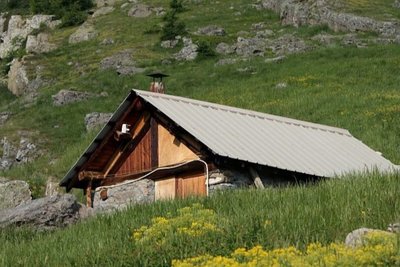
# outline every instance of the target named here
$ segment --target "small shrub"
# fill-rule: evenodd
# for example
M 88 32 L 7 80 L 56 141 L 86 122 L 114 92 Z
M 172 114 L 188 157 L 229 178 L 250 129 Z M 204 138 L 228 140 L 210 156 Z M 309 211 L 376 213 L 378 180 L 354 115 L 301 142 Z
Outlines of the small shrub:
M 170 8 L 176 11 L 177 12 L 183 12 L 185 10 L 182 2 L 184 1 L 180 0 L 171 0 L 170 4 Z
M 198 42 L 198 47 L 197 51 L 198 53 L 199 59 L 203 58 L 207 58 L 216 56 L 216 52 L 215 51 L 212 47 L 211 43 L 207 41 L 202 40 Z
M 174 39 L 176 36 L 181 35 L 181 36 L 186 34 L 186 27 L 184 23 L 178 20 L 177 16 L 176 15 L 177 12 L 174 10 L 168 11 L 164 18 L 165 23 L 163 27 L 162 28 L 162 32 L 161 39 L 162 41 Z

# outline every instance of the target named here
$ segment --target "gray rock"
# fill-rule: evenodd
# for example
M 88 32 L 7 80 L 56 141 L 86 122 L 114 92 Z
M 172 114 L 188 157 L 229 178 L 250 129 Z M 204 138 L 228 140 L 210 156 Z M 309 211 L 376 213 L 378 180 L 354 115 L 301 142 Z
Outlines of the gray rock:
M 145 4 L 135 4 L 128 12 L 128 16 L 139 18 L 144 18 L 150 16 L 152 13 L 152 8 L 149 6 Z
M 389 232 L 396 233 L 400 233 L 400 223 L 398 222 L 396 223 L 389 224 L 387 231 Z
M 93 1 L 95 5 L 96 5 L 98 9 L 99 8 L 106 6 L 114 6 L 116 1 L 117 0 L 95 0 Z
M 257 38 L 248 38 L 238 37 L 237 42 L 235 46 L 235 51 L 237 55 L 246 57 L 253 56 L 263 56 L 265 51 L 266 45 L 265 41 L 261 39 Z
M 93 25 L 87 22 L 86 22 L 80 26 L 69 38 L 69 43 L 72 44 L 80 43 L 81 42 L 90 40 L 96 38 L 98 34 Z
M 6 28 L 5 25 L 5 24 L 7 20 L 6 14 L 4 13 L 0 13 L 0 35 L 4 32 Z
M 395 8 L 399 8 L 400 10 L 400 0 L 395 0 L 392 6 Z
M 257 31 L 256 36 L 258 38 L 262 39 L 267 38 L 274 35 L 274 32 L 272 30 L 266 29 L 265 30 L 259 31 Z
M 217 169 L 209 172 L 209 190 L 210 196 L 217 191 L 229 189 L 233 189 L 247 187 L 252 186 L 253 182 L 250 176 L 247 172 L 243 172 L 236 170 Z
M 16 207 L 23 204 L 29 203 L 32 199 L 31 192 L 29 188 L 29 184 L 24 181 L 18 180 L 10 180 L 0 179 L 0 210 L 2 210 Z
M 120 7 L 122 9 L 123 9 L 127 8 L 130 4 L 127 2 L 123 3 Z
M 279 55 L 283 55 L 296 53 L 300 53 L 311 50 L 311 47 L 310 47 L 301 39 L 291 34 L 286 34 L 277 39 L 273 41 L 270 47 L 275 54 Z
M 50 230 L 59 227 L 64 227 L 78 221 L 80 217 L 79 212 L 81 205 L 77 203 L 75 196 L 68 194 L 63 195 L 58 195 L 37 199 L 34 200 L 26 204 L 10 209 L 0 211 L 0 228 L 2 228 L 13 225 L 18 226 L 26 225 L 39 230 Z
M 93 113 L 86 114 L 84 119 L 85 125 L 87 131 L 97 128 L 98 126 L 102 126 L 106 124 L 109 120 L 113 114 L 114 113 L 107 113 L 91 112 Z
M 135 62 L 132 58 L 132 51 L 130 50 L 125 50 L 103 59 L 100 63 L 100 69 L 105 70 L 111 69 L 115 70 L 118 74 L 123 75 L 133 75 L 135 74 L 144 72 L 145 69 L 137 67 Z
M 115 10 L 113 6 L 105 6 L 101 7 L 94 12 L 92 16 L 93 18 L 104 15 L 108 14 L 114 11 Z
M 287 88 L 287 83 L 286 82 L 283 82 L 276 84 L 275 88 L 279 89 L 283 89 Z
M 361 246 L 365 243 L 365 238 L 367 234 L 372 233 L 381 233 L 387 235 L 395 235 L 392 233 L 380 230 L 367 228 L 360 228 L 353 231 L 347 235 L 345 241 L 345 245 L 349 247 L 354 248 Z
M 36 153 L 36 145 L 32 143 L 27 139 L 23 138 L 21 138 L 19 146 L 19 148 L 15 157 L 16 162 L 25 163 L 32 161 L 35 157 Z
M 3 137 L 0 142 L 0 145 L 2 145 L 3 149 L 2 148 L 3 153 L 1 158 L 0 159 L 0 170 L 6 170 L 10 168 L 13 165 L 15 156 L 17 152 L 17 148 L 5 137 Z
M 220 54 L 226 55 L 231 54 L 233 54 L 235 50 L 234 50 L 235 48 L 233 46 L 223 42 L 219 43 L 216 47 L 216 52 Z
M 55 178 L 51 177 L 49 177 L 46 183 L 46 187 L 45 194 L 46 197 L 53 196 L 61 194 L 61 188 L 59 187 L 59 183 L 55 181 Z
M 345 31 L 356 32 L 360 31 L 369 32 L 375 32 L 384 36 L 394 36 L 400 34 L 400 27 L 398 23 L 394 22 L 389 22 L 379 21 L 369 18 L 346 13 L 341 13 L 334 10 L 335 1 L 318 0 L 314 1 L 283 0 L 264 0 L 258 5 L 260 6 L 274 11 L 280 14 L 280 17 L 283 24 L 290 25 L 299 26 L 307 24 L 312 25 L 328 25 L 329 28 L 335 31 Z
M 263 22 L 258 22 L 260 23 L 255 23 L 251 25 L 252 29 L 257 31 L 263 29 L 265 27 L 265 23 Z
M 19 96 L 23 95 L 27 90 L 28 88 L 29 81 L 27 73 L 27 70 L 23 60 L 21 59 L 14 59 L 11 63 L 10 70 L 8 74 L 8 88 L 14 95 Z
M 95 96 L 87 92 L 81 92 L 73 90 L 68 90 L 62 89 L 64 90 L 60 90 L 57 94 L 52 96 L 53 101 L 53 105 L 58 106 L 60 106 L 68 104 L 85 100 L 89 99 L 89 98 Z
M 347 34 L 343 36 L 342 41 L 341 41 L 343 45 L 348 46 L 365 47 L 368 45 L 362 40 L 358 38 L 356 34 Z
M 11 116 L 11 112 L 0 112 L 0 126 L 4 124 L 9 118 Z
M 141 203 L 148 203 L 154 201 L 155 195 L 155 188 L 154 181 L 148 179 L 138 180 L 140 181 L 127 182 L 117 185 L 108 187 L 96 189 L 93 198 L 93 207 L 96 212 L 108 212 L 116 210 L 120 210 L 125 208 L 132 204 Z
M 49 43 L 49 35 L 45 33 L 40 33 L 36 36 L 32 35 L 27 36 L 26 51 L 28 53 L 37 53 L 35 54 L 46 53 L 54 50 L 58 47 L 54 44 Z
M 184 46 L 178 53 L 174 54 L 174 58 L 179 61 L 190 61 L 195 60 L 198 54 L 197 49 L 198 49 L 198 45 L 193 43 L 192 40 L 192 39 L 184 37 L 182 38 Z
M 203 27 L 198 29 L 196 33 L 196 34 L 200 35 L 213 36 L 223 36 L 226 34 L 225 30 L 221 27 L 214 25 L 208 25 L 210 26 Z
M 179 40 L 178 40 L 174 39 L 176 40 L 170 40 L 162 41 L 161 43 L 161 47 L 164 48 L 168 49 L 176 47 L 176 46 L 179 42 Z
M 162 7 L 156 7 L 151 9 L 156 13 L 156 16 L 164 16 L 166 13 L 165 9 Z
M 0 44 L 0 58 L 4 58 L 11 52 L 21 48 L 25 41 L 28 35 L 32 33 L 35 30 L 39 30 L 42 25 L 52 28 L 56 27 L 60 22 L 59 20 L 54 20 L 54 16 L 48 15 L 35 15 L 26 19 L 19 15 L 13 15 L 8 22 L 8 26 L 3 21 L 3 30 L 6 26 L 7 30 L 2 36 L 2 41 Z
M 104 45 L 110 45 L 114 44 L 114 40 L 110 38 L 105 38 L 107 39 L 103 39 L 103 41 L 99 44 Z

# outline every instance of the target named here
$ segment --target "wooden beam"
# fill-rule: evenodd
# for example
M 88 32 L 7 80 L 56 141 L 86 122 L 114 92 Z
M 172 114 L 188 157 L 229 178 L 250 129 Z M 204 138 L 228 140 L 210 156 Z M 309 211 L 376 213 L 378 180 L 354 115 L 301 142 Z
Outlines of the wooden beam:
M 264 188 L 264 186 L 261 179 L 258 174 L 256 170 L 252 167 L 251 168 L 250 166 L 249 171 L 253 179 L 255 187 L 258 188 Z
M 79 181 L 80 181 L 88 179 L 92 180 L 93 179 L 104 179 L 105 177 L 104 173 L 93 171 L 81 171 L 80 173 L 79 171 L 78 177 Z
M 152 118 L 150 122 L 151 140 L 151 145 L 150 143 L 151 149 L 151 167 L 153 168 L 157 168 L 159 164 L 158 157 L 158 124 L 154 118 Z
M 125 144 L 121 144 L 121 146 L 114 154 L 104 169 L 104 175 L 107 176 L 118 161 L 123 154 L 127 151 L 132 144 L 136 141 L 137 137 L 144 133 L 142 132 L 146 130 L 149 123 L 150 117 L 150 113 L 146 112 L 144 112 L 136 122 L 134 126 L 132 127 L 131 132 L 132 137 L 130 141 Z
M 92 202 L 92 181 L 89 181 L 89 182 L 86 188 L 86 196 L 87 204 L 86 202 L 87 207 L 92 207 L 93 203 Z

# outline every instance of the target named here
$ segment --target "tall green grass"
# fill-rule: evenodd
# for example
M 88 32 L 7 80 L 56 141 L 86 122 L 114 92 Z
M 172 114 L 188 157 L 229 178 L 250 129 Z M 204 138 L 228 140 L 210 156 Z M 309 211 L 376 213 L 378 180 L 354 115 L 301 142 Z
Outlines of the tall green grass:
M 197 255 L 201 251 L 214 255 L 229 255 L 235 248 L 242 247 L 250 248 L 256 245 L 261 245 L 268 249 L 293 245 L 301 249 L 311 242 L 319 242 L 326 244 L 333 242 L 342 242 L 349 232 L 360 227 L 386 229 L 387 225 L 400 218 L 400 201 L 398 197 L 400 190 L 400 174 L 383 175 L 373 173 L 366 175 L 356 175 L 324 181 L 318 184 L 260 190 L 225 191 L 208 198 L 197 198 L 131 206 L 126 212 L 120 212 L 113 215 L 102 215 L 62 230 L 44 233 L 37 233 L 24 229 L 9 229 L 0 231 L 0 266 L 91 266 L 95 265 L 118 266 L 169 266 L 172 259 L 181 259 Z M 188 240 L 176 238 L 162 246 L 136 244 L 131 237 L 134 230 L 144 225 L 150 225 L 152 218 L 160 216 L 174 216 L 179 208 L 198 203 L 217 212 L 218 224 L 223 233 L 209 235 L 205 238 Z

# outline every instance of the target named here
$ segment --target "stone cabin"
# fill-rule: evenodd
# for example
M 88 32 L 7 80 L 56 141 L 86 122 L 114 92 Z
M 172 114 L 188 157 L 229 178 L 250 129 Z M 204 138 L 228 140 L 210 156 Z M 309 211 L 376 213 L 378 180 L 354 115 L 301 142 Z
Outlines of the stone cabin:
M 140 203 L 163 199 L 183 198 L 189 196 L 207 196 L 217 189 L 253 186 L 259 188 L 270 185 L 335 177 L 350 172 L 361 172 L 373 169 L 387 171 L 396 168 L 392 163 L 351 135 L 347 130 L 278 116 L 159 93 L 136 90 L 132 90 L 107 123 L 60 183 L 68 191 L 74 188 L 83 189 L 87 197 L 87 205 L 99 209 L 106 209 L 123 207 L 130 203 Z

